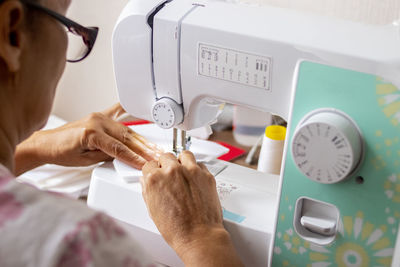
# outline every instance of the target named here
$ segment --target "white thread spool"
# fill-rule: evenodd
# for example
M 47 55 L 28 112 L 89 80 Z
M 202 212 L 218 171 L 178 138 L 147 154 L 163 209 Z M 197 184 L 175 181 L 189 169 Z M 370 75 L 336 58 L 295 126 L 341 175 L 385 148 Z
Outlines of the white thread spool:
M 281 167 L 283 152 L 284 142 L 286 133 L 286 129 L 284 126 L 276 125 L 271 125 L 266 128 L 265 133 L 262 144 L 259 157 L 257 170 L 262 172 L 279 175 Z
M 269 113 L 243 107 L 239 106 L 234 106 L 233 115 L 233 134 L 235 141 L 244 146 L 252 146 L 256 143 L 259 138 L 263 133 L 266 125 L 271 125 L 272 121 L 272 115 Z

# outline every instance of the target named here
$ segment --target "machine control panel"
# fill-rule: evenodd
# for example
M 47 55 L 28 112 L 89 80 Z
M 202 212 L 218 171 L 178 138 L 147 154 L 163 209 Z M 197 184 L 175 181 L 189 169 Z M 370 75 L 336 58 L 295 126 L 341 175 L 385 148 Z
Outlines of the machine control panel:
M 206 44 L 199 44 L 198 57 L 198 74 L 201 75 L 250 86 L 256 87 L 267 91 L 271 91 L 271 78 L 270 80 L 272 65 L 272 59 L 269 57 L 228 49 Z
M 338 182 L 349 177 L 360 163 L 362 159 L 363 149 L 363 143 L 360 131 L 352 119 L 345 114 L 337 110 L 331 109 L 324 109 L 313 112 L 304 118 L 299 124 L 294 134 L 292 142 L 292 152 L 293 158 L 297 167 L 304 175 L 310 179 L 320 183 L 330 184 Z

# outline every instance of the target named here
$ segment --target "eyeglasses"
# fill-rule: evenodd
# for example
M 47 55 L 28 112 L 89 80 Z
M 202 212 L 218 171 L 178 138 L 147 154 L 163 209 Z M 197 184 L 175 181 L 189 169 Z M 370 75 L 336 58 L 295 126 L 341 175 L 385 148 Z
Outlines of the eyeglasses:
M 87 57 L 90 53 L 93 47 L 97 37 L 99 28 L 97 27 L 85 27 L 71 20 L 60 14 L 42 6 L 35 3 L 24 0 L 19 0 L 24 4 L 29 7 L 43 12 L 49 15 L 65 26 L 67 28 L 68 38 L 67 61 L 70 62 L 77 62 L 81 61 Z

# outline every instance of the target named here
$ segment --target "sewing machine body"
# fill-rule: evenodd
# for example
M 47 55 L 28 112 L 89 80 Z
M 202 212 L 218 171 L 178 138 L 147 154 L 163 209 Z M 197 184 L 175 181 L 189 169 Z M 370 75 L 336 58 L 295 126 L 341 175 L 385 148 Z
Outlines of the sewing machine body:
M 289 121 L 279 188 L 273 185 L 278 178 L 229 164 L 228 168 L 216 177 L 217 182 L 239 184 L 243 187 L 242 193 L 231 194 L 222 204 L 233 203 L 240 209 L 230 212 L 248 218 L 238 222 L 226 212 L 225 223 L 244 262 L 253 266 L 308 266 L 397 266 L 400 249 L 396 242 L 400 219 L 399 203 L 400 171 L 400 128 L 400 96 L 398 88 L 400 84 L 400 41 L 399 28 L 393 25 L 373 26 L 320 17 L 277 8 L 247 6 L 208 1 L 194 3 L 184 0 L 165 2 L 157 0 L 135 0 L 129 2 L 121 15 L 114 32 L 113 43 L 114 66 L 120 100 L 125 109 L 134 116 L 154 121 L 162 127 L 178 127 L 187 131 L 214 122 L 222 101 L 276 113 Z M 148 217 L 141 195 L 139 185 L 128 185 L 119 180 L 112 166 L 105 164 L 94 171 L 87 204 L 153 235 L 159 234 Z M 180 264 L 172 258 L 156 256 L 156 260 L 169 265 Z M 164 246 L 161 239 L 155 242 L 149 247 Z M 166 247 L 161 254 L 174 254 Z
M 159 0 L 130 1 L 119 18 L 113 34 L 113 54 L 115 73 L 120 101 L 126 110 L 137 117 L 154 121 L 152 107 L 157 100 L 168 98 L 183 106 L 184 116 L 182 123 L 176 122 L 177 127 L 188 130 L 206 125 L 214 121 L 221 103 L 225 102 L 237 104 L 274 113 L 288 120 L 293 89 L 292 85 L 296 67 L 300 60 L 309 60 L 364 72 L 384 75 L 400 85 L 400 80 L 395 70 L 398 63 L 398 28 L 390 26 L 384 27 L 365 25 L 327 18 L 276 8 L 238 5 L 215 1 L 194 2 L 186 0 L 167 2 Z M 141 101 L 135 101 L 139 95 Z

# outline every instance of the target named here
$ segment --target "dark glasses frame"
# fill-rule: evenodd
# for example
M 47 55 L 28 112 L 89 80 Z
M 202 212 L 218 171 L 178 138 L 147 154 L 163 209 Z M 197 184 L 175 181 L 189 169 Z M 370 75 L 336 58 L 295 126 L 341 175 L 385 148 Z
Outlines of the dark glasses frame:
M 70 33 L 74 34 L 81 37 L 84 44 L 86 45 L 87 49 L 86 53 L 81 56 L 80 58 L 71 60 L 67 59 L 68 62 L 79 62 L 86 58 L 90 53 L 92 49 L 97 38 L 98 33 L 99 29 L 98 27 L 85 27 L 73 21 L 58 13 L 40 5 L 26 0 L 19 0 L 28 7 L 38 10 L 47 14 L 55 19 L 66 27 Z

